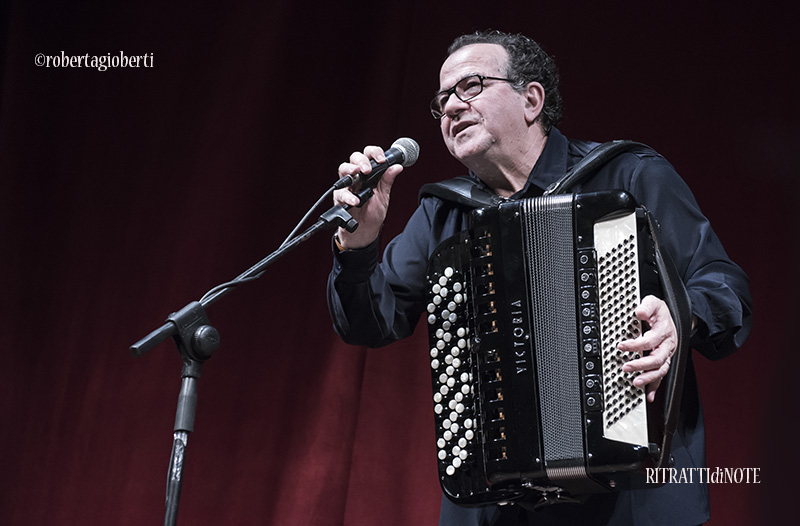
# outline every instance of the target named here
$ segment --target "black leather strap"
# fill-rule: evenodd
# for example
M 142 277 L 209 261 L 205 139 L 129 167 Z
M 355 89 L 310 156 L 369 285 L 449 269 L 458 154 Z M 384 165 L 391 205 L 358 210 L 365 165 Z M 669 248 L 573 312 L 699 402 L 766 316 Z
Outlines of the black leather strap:
M 476 182 L 465 176 L 460 176 L 453 179 L 423 185 L 419 192 L 419 199 L 428 196 L 433 196 L 473 208 L 481 208 L 495 206 L 502 202 L 503 198 L 495 194 L 485 191 L 478 186 Z
M 544 195 L 560 194 L 568 191 L 577 184 L 583 181 L 608 161 L 619 154 L 630 151 L 643 151 L 655 153 L 650 147 L 641 143 L 625 140 L 620 140 L 603 143 L 593 148 L 561 178 L 546 189 Z M 499 196 L 482 189 L 471 178 L 461 176 L 453 179 L 422 185 L 419 194 L 419 199 L 428 196 L 433 196 L 472 208 L 481 208 L 495 206 L 504 200 Z M 581 146 L 577 151 L 585 151 L 591 143 L 574 141 Z
M 600 144 L 590 151 L 561 178 L 547 188 L 543 194 L 544 196 L 565 193 L 599 169 L 603 165 L 616 156 L 624 152 L 639 150 L 645 150 L 649 152 L 653 152 L 652 148 L 644 144 L 627 140 L 618 140 Z

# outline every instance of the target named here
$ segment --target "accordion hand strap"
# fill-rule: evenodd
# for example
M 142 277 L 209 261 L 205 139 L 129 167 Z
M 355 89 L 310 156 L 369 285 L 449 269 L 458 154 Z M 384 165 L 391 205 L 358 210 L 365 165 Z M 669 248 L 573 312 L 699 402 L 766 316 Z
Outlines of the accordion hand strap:
M 663 298 L 669 309 L 676 327 L 678 341 L 672 357 L 669 370 L 656 394 L 656 403 L 664 404 L 664 429 L 663 440 L 660 449 L 662 456 L 658 467 L 668 467 L 672 434 L 677 426 L 684 381 L 684 375 L 690 351 L 689 343 L 691 331 L 691 303 L 682 280 L 668 253 L 661 250 L 658 224 L 650 212 L 646 210 L 646 215 L 655 246 L 656 263 L 662 286 Z

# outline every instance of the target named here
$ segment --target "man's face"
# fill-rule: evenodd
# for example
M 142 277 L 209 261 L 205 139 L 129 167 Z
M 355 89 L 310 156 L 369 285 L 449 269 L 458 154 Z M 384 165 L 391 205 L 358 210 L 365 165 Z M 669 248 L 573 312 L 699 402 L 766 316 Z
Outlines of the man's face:
M 513 157 L 526 139 L 527 125 L 523 110 L 526 101 L 523 95 L 515 91 L 507 81 L 485 80 L 483 92 L 465 103 L 452 94 L 443 106 L 444 115 L 440 123 L 443 138 L 450 153 L 473 170 L 485 163 L 506 163 L 514 161 Z M 447 58 L 440 71 L 440 90 L 449 89 L 465 77 L 476 74 L 495 77 L 505 77 L 508 55 L 504 48 L 495 44 L 474 44 L 459 49 Z

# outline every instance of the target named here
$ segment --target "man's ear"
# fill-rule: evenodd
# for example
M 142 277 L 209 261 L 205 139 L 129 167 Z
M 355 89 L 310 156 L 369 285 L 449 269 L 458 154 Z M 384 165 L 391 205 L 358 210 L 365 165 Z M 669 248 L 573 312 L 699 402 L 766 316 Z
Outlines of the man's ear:
M 524 92 L 522 93 L 526 100 L 525 111 L 526 122 L 530 125 L 537 121 L 543 110 L 545 97 L 545 92 L 543 86 L 537 82 L 531 82 L 527 84 Z

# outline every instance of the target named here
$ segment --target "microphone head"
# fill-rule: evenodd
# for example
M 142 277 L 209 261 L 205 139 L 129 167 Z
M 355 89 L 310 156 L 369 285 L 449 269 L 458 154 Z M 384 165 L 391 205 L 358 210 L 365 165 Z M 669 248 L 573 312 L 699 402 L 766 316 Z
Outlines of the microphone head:
M 419 150 L 420 148 L 418 144 L 415 140 L 404 137 L 398 139 L 392 144 L 392 148 L 395 148 L 399 150 L 403 153 L 403 159 L 402 166 L 407 167 L 411 166 L 417 161 L 419 154 Z

